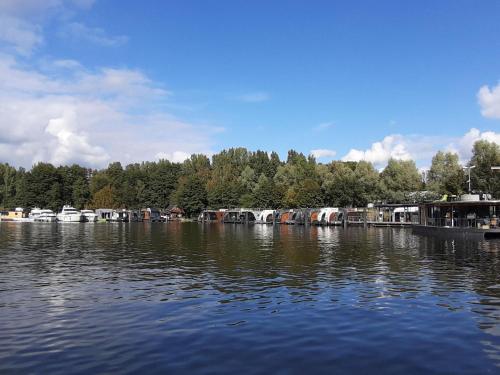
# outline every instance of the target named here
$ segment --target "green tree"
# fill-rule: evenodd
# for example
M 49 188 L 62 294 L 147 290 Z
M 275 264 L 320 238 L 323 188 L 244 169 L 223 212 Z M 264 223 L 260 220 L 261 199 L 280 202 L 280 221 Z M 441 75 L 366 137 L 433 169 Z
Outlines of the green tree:
M 187 178 L 184 183 L 179 186 L 178 197 L 178 204 L 183 208 L 186 213 L 187 217 L 193 217 L 200 213 L 207 205 L 207 193 L 201 179 L 196 175 L 192 175 Z
M 388 162 L 388 164 L 381 174 L 382 188 L 385 190 L 383 194 L 388 201 L 400 202 L 408 199 L 409 193 L 421 190 L 422 186 L 422 178 L 413 160 L 396 160 L 391 158 Z
M 500 173 L 497 171 L 492 171 L 491 167 L 496 166 L 500 166 L 500 146 L 495 143 L 484 140 L 479 140 L 474 144 L 472 152 L 472 157 L 469 164 L 475 166 L 475 168 L 471 170 L 471 182 L 473 190 L 479 191 L 492 194 L 495 197 L 500 197 Z
M 15 204 L 16 186 L 16 181 L 17 173 L 15 169 L 8 164 L 0 164 L 0 206 L 3 208 L 7 208 L 11 207 Z
M 116 199 L 116 195 L 114 189 L 111 185 L 107 185 L 95 193 L 93 195 L 92 199 L 90 203 L 90 207 L 94 209 L 103 208 L 117 208 L 120 206 Z
M 458 155 L 454 153 L 438 151 L 432 159 L 432 164 L 427 176 L 427 185 L 428 189 L 440 194 L 453 194 L 458 195 L 462 193 L 465 179 L 463 170 L 459 162 Z

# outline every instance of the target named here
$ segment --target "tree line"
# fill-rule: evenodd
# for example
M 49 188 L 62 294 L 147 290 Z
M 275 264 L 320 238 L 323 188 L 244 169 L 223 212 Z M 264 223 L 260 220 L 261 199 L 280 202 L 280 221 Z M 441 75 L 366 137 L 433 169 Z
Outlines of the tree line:
M 250 151 L 244 148 L 232 148 L 213 155 L 211 159 L 201 154 L 195 154 L 182 163 L 174 163 L 167 160 L 130 164 L 124 167 L 118 162 L 111 163 L 107 168 L 99 170 L 90 169 L 77 165 L 57 167 L 48 163 L 38 163 L 28 170 L 0 163 L 0 206 L 5 209 L 17 206 L 31 208 L 36 206 L 58 210 L 65 204 L 70 204 L 78 208 L 126 208 L 137 209 L 147 207 L 165 208 L 174 205 L 182 207 L 190 217 L 205 208 L 256 207 L 276 208 L 317 207 L 325 206 L 344 207 L 362 207 L 371 202 L 397 203 L 410 202 L 439 197 L 444 194 L 458 195 L 467 190 L 468 175 L 460 164 L 458 155 L 450 152 L 439 152 L 433 157 L 430 169 L 425 176 L 420 173 L 414 161 L 390 159 L 386 167 L 380 172 L 370 163 L 365 161 L 353 162 L 333 161 L 329 163 L 318 163 L 314 158 L 290 149 L 286 160 L 281 160 L 276 152 Z M 496 144 L 482 140 L 474 143 L 471 160 L 466 164 L 476 166 L 471 172 L 471 182 L 474 190 L 491 193 L 496 197 L 500 197 L 500 172 L 491 171 L 491 166 L 500 166 L 500 147 Z M 426 191 L 426 196 L 416 193 Z

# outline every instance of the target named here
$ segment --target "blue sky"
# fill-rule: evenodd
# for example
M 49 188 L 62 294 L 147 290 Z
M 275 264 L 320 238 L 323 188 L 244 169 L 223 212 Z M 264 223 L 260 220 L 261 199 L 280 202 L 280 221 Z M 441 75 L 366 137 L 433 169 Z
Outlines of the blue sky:
M 25 167 L 41 160 L 58 164 L 76 162 L 100 167 L 117 158 L 124 163 L 163 157 L 178 161 L 193 152 L 215 153 L 224 148 L 242 146 L 252 149 L 277 150 L 283 157 L 290 148 L 317 155 L 320 161 L 365 159 L 382 168 L 389 157 L 416 159 L 419 167 L 426 167 L 437 149 L 456 151 L 466 161 L 473 141 L 483 138 L 500 143 L 500 1 L 345 1 L 183 1 L 3 0 L 0 4 L 0 87 L 4 104 L 0 106 L 0 159 Z

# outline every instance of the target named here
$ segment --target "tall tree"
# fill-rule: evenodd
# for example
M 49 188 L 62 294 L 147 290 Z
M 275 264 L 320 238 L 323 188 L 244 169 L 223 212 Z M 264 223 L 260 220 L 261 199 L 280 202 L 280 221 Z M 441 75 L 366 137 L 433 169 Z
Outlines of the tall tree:
M 473 145 L 472 156 L 468 166 L 475 166 L 475 168 L 471 170 L 471 175 L 472 189 L 478 191 L 492 194 L 495 197 L 500 197 L 500 175 L 499 171 L 492 171 L 490 167 L 500 166 L 500 146 L 495 143 L 484 140 L 479 140 Z
M 388 164 L 381 174 L 382 185 L 385 191 L 384 195 L 387 200 L 397 202 L 406 201 L 409 197 L 409 193 L 421 190 L 422 186 L 422 179 L 421 175 L 416 167 L 415 162 L 411 160 L 397 160 L 391 158 L 388 162 Z
M 427 185 L 428 189 L 441 194 L 453 194 L 458 195 L 462 193 L 465 179 L 463 169 L 459 163 L 458 154 L 455 153 L 438 151 L 432 159 L 432 164 L 427 176 Z
M 207 205 L 207 193 L 201 179 L 197 175 L 193 175 L 188 177 L 184 183 L 179 186 L 178 197 L 178 204 L 183 208 L 186 213 L 187 217 L 193 217 L 200 213 Z

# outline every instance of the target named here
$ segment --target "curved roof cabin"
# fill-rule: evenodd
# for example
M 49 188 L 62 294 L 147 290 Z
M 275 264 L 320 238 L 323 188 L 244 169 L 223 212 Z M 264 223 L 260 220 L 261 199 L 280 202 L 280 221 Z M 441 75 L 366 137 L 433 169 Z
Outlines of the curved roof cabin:
M 256 217 L 256 223 L 267 224 L 273 224 L 275 216 L 275 210 L 262 210 L 264 211 L 260 211 Z

